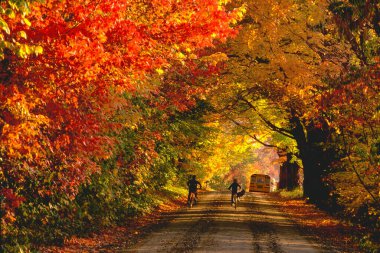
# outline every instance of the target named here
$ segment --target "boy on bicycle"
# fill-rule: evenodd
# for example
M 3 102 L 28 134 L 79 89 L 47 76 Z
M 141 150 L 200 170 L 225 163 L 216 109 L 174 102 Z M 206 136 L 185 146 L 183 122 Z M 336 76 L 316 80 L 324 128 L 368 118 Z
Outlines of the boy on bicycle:
M 193 193 L 195 194 L 195 203 L 197 200 L 197 185 L 199 185 L 201 189 L 201 185 L 200 182 L 196 180 L 196 175 L 192 175 L 192 178 L 189 180 L 188 180 L 187 184 L 189 192 L 188 195 L 188 204 L 190 200 L 190 196 L 192 192 Z
M 234 179 L 232 184 L 230 185 L 228 189 L 231 190 L 231 205 L 233 205 L 233 195 L 238 193 L 238 188 L 241 189 L 241 186 L 237 183 L 237 179 Z

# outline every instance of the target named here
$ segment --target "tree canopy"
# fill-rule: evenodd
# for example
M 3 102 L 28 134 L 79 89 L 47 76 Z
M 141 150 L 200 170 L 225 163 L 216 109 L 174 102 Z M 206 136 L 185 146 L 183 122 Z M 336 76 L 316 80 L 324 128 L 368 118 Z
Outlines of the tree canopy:
M 194 174 L 215 188 L 222 187 L 235 176 L 248 184 L 250 174 L 262 172 L 277 178 L 280 165 L 288 158 L 300 165 L 304 176 L 303 187 L 305 197 L 323 207 L 342 211 L 376 232 L 379 227 L 380 173 L 379 169 L 380 129 L 380 24 L 379 3 L 374 0 L 325 0 L 321 1 L 273 0 L 206 0 L 58 1 L 8 0 L 0 2 L 0 184 L 2 239 L 6 251 L 16 251 L 39 238 L 44 238 L 40 243 L 58 243 L 74 234 L 119 222 L 154 206 L 155 194 L 185 187 L 189 175 Z

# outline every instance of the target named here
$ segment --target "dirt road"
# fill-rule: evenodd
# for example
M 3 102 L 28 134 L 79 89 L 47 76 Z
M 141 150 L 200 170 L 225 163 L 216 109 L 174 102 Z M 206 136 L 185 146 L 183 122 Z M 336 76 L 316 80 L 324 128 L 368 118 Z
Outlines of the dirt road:
M 200 202 L 191 209 L 186 209 L 179 213 L 165 226 L 153 232 L 132 248 L 127 250 L 127 252 L 220 252 L 237 252 L 241 253 L 246 252 L 267 253 L 265 252 L 286 253 L 306 253 L 323 252 L 320 247 L 303 237 L 296 229 L 294 224 L 279 211 L 265 193 L 247 193 L 239 203 L 237 210 L 230 206 L 230 196 L 228 192 L 206 192 L 199 195 Z

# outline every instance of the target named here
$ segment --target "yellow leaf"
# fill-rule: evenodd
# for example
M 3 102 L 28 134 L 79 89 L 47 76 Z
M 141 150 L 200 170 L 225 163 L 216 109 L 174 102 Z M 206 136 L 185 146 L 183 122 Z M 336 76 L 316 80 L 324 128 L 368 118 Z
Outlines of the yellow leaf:
M 31 26 L 31 23 L 27 18 L 23 17 L 23 23 L 27 25 L 27 26 Z
M 10 30 L 8 25 L 1 17 L 0 20 L 0 27 L 8 34 L 10 34 Z
M 183 53 L 179 52 L 178 51 L 177 56 L 179 59 L 185 59 L 186 57 Z
M 20 38 L 21 37 L 25 39 L 27 39 L 27 35 L 25 31 L 19 31 Z
M 35 54 L 38 55 L 43 53 L 43 48 L 40 46 L 36 46 L 34 50 Z
M 160 67 L 159 69 L 156 69 L 156 72 L 160 75 L 164 74 L 164 69 L 163 71 Z
M 101 43 L 105 43 L 107 40 L 107 36 L 103 33 L 101 33 L 97 36 Z

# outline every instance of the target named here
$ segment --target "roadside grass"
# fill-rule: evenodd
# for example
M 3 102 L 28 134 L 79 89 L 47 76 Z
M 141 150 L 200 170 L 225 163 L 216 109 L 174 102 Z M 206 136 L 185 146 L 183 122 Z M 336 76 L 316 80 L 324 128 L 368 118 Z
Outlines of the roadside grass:
M 283 198 L 290 199 L 302 199 L 303 197 L 303 189 L 300 187 L 298 187 L 294 189 L 289 191 L 285 189 L 284 189 L 278 191 L 279 195 Z
M 163 190 L 163 194 L 164 193 L 168 196 L 174 197 L 178 198 L 176 197 L 186 196 L 188 190 L 182 187 L 180 187 L 169 185 L 170 186 L 166 186 Z
M 174 186 L 168 185 L 170 186 L 166 186 L 160 191 L 158 191 L 150 193 L 150 197 L 153 199 L 153 203 L 150 210 L 149 211 L 145 213 L 149 213 L 157 209 L 161 211 L 169 211 L 172 209 L 176 209 L 177 206 L 180 205 L 184 198 L 187 197 L 187 191 L 185 188 Z

